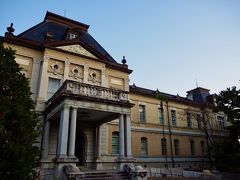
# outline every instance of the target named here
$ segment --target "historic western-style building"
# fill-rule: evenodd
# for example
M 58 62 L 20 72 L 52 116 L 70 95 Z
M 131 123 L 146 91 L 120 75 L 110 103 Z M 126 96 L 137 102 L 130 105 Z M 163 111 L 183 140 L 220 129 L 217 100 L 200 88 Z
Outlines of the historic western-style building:
M 33 99 L 36 105 L 36 109 L 43 124 L 43 131 L 39 146 L 41 150 L 41 171 L 46 172 L 45 176 L 59 178 L 63 177 L 63 169 L 68 165 L 81 168 L 79 172 L 89 170 L 123 170 L 124 163 L 151 167 L 186 167 L 199 168 L 208 166 L 211 159 L 208 152 L 208 148 L 214 137 L 221 136 L 227 118 L 222 114 L 215 114 L 212 110 L 214 103 L 214 96 L 209 94 L 209 90 L 199 87 L 187 92 L 187 97 L 182 97 L 140 87 L 134 84 L 129 86 L 129 75 L 132 71 L 128 66 L 124 56 L 120 63 L 113 59 L 106 51 L 87 31 L 90 26 L 47 11 L 44 21 L 18 35 L 13 34 L 14 30 L 11 24 L 4 37 L 0 37 L 6 47 L 10 47 L 16 50 L 16 62 L 23 68 L 22 72 L 29 78 Z

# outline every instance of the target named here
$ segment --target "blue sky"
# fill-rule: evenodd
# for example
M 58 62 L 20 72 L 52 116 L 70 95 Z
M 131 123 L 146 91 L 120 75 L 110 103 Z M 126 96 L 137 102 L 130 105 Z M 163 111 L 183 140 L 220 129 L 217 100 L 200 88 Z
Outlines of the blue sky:
M 240 87 L 240 0 L 123 0 L 119 1 L 109 0 L 41 0 L 36 1 L 30 0 L 2 0 L 0 8 L 0 34 L 2 37 L 10 23 L 13 21 L 16 35 L 38 23 L 42 22 L 47 11 L 53 12 L 90 25 L 89 32 L 118 62 L 121 62 L 122 56 L 126 56 L 127 61 L 129 68 L 134 70 L 130 77 L 130 84 L 134 83 L 139 86 L 155 90 L 158 89 L 163 92 L 185 96 L 187 91 L 196 87 L 196 80 L 199 86 L 210 89 L 212 93 L 216 93 L 234 85 Z

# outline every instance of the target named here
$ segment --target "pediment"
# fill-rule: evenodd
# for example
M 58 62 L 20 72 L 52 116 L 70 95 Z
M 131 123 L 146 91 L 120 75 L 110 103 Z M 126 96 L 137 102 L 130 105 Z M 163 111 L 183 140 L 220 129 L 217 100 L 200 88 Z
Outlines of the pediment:
M 67 51 L 75 53 L 86 56 L 94 58 L 98 58 L 95 56 L 80 45 L 78 44 L 74 44 L 76 45 L 70 45 L 55 47 L 66 51 Z

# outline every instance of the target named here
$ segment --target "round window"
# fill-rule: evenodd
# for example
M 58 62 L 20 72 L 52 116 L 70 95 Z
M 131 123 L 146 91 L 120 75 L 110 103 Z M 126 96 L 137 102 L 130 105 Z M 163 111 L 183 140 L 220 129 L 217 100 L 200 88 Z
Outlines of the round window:
M 92 77 L 95 78 L 96 78 L 97 74 L 96 76 L 96 73 L 92 73 Z
M 56 64 L 52 67 L 56 70 L 60 69 L 58 68 L 60 67 Z
M 73 70 L 74 74 L 78 74 L 78 69 L 75 69 Z

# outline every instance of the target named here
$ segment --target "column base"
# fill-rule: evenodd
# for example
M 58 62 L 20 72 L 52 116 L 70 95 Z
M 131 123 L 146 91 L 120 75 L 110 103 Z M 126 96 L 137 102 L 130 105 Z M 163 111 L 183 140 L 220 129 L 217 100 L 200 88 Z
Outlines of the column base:
M 116 159 L 117 167 L 118 170 L 120 171 L 124 171 L 124 165 L 126 164 L 134 166 L 133 163 L 134 163 L 136 159 L 132 158 L 128 158 L 124 157 L 126 158 L 118 157 L 118 159 Z
M 53 160 L 49 158 L 44 158 L 40 160 L 40 168 L 42 169 L 49 168 L 53 168 L 54 166 Z
M 66 179 L 66 176 L 64 172 L 63 171 L 63 167 L 69 165 L 73 165 L 71 166 L 76 167 L 76 162 L 78 162 L 78 159 L 74 156 L 70 157 L 65 155 L 60 155 L 54 160 L 55 168 L 55 178 L 58 179 L 64 179 L 64 176 Z
M 74 163 L 78 162 L 78 158 L 77 158 L 74 156 L 59 155 L 58 158 L 57 156 L 54 162 L 57 163 L 65 163 L 63 162 L 70 163 Z
M 102 158 L 101 160 L 101 158 L 97 158 L 95 161 L 96 165 L 95 163 L 95 169 L 98 170 L 103 170 Z

